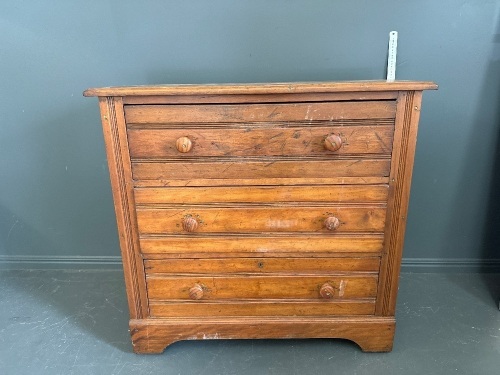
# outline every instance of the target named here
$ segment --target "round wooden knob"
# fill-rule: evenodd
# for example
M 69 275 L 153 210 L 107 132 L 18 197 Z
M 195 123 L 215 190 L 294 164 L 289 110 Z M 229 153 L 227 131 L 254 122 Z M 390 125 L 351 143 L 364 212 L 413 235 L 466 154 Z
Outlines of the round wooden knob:
M 342 141 L 341 137 L 335 134 L 331 134 L 325 138 L 324 144 L 325 148 L 331 151 L 336 151 L 340 149 L 342 145 Z
M 321 286 L 320 290 L 320 294 L 322 298 L 326 299 L 330 299 L 334 298 L 335 294 L 335 288 L 329 283 L 325 283 Z
M 335 230 L 340 226 L 340 222 L 338 218 L 334 216 L 330 216 L 325 219 L 324 224 L 327 229 L 331 231 Z
M 202 286 L 198 284 L 195 284 L 194 286 L 189 289 L 189 297 L 194 300 L 200 300 L 203 296 L 204 292 Z
M 181 137 L 177 139 L 176 143 L 176 147 L 178 151 L 182 153 L 186 153 L 190 151 L 192 147 L 192 141 L 187 137 Z
M 198 221 L 193 217 L 189 216 L 184 218 L 182 223 L 183 227 L 184 230 L 188 232 L 194 232 L 198 227 Z

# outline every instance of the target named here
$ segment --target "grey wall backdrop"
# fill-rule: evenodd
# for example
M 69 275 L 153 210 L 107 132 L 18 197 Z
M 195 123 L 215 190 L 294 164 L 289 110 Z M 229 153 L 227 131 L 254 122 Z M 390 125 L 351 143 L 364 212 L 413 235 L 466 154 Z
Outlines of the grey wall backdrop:
M 433 80 L 441 86 L 438 92 L 425 92 L 416 159 L 405 250 L 405 265 L 410 266 L 498 266 L 500 255 L 500 155 L 498 151 L 500 112 L 500 0 L 442 0 L 398 1 L 394 0 L 308 1 L 129 1 L 109 0 L 69 2 L 26 0 L 0 3 L 0 266 L 4 267 L 119 266 L 119 246 L 96 98 L 83 98 L 81 93 L 87 87 L 142 84 L 384 79 L 388 31 L 399 31 L 397 79 Z

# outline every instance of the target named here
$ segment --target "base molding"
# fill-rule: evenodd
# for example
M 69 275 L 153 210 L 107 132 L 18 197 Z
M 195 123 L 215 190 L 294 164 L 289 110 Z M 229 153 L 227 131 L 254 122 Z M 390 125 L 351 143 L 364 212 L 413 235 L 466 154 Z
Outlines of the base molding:
M 433 258 L 403 258 L 402 263 L 402 272 L 428 273 L 441 272 L 441 273 L 450 272 L 456 273 L 460 272 L 469 273 L 467 272 L 482 273 L 500 273 L 500 259 L 480 259 L 458 258 L 449 258 L 445 259 Z
M 120 256 L 54 256 L 12 255 L 0 255 L 0 270 L 44 269 L 76 269 L 80 270 L 101 269 L 111 269 L 122 270 L 122 261 Z M 449 258 L 445 259 L 439 258 L 403 258 L 402 265 L 402 272 L 409 272 L 427 273 L 442 272 L 491 272 L 500 273 L 500 259 L 487 259 Z
M 356 343 L 364 352 L 388 352 L 392 350 L 395 327 L 394 317 L 330 317 L 326 318 L 290 317 L 285 318 L 261 317 L 240 317 L 236 318 L 205 318 L 201 321 L 195 318 L 147 319 L 130 320 L 129 325 L 135 353 L 146 354 L 161 353 L 166 347 L 175 342 L 183 340 L 226 339 L 294 339 L 317 338 L 334 338 L 347 339 Z
M 111 269 L 122 270 L 122 260 L 120 256 L 49 256 L 45 255 L 41 256 L 29 255 L 0 255 L 0 270 L 14 270 L 33 269 L 37 270 L 56 269 Z

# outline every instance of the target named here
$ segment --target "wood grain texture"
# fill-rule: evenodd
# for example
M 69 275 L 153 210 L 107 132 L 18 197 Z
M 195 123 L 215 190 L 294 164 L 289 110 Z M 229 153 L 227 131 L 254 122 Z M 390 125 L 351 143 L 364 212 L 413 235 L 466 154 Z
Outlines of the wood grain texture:
M 320 260 L 313 258 L 281 258 L 281 259 L 262 257 L 263 258 L 228 258 L 212 259 L 208 258 L 182 259 L 167 259 L 144 260 L 144 266 L 146 271 L 149 275 L 156 274 L 234 274 L 232 273 L 244 274 L 300 273 L 307 274 L 313 273 L 366 272 L 378 272 L 380 261 L 379 257 L 367 257 L 347 258 L 343 257 L 331 258 L 323 258 Z
M 209 317 L 226 316 L 230 317 L 247 316 L 317 316 L 340 315 L 373 315 L 375 308 L 374 299 L 352 300 L 337 300 L 324 301 L 304 300 L 291 301 L 275 300 L 258 301 L 252 300 L 246 300 L 223 302 L 200 301 L 198 302 L 158 302 L 154 301 L 150 303 L 150 317 L 158 318 L 177 317 Z
M 377 274 L 363 274 L 362 276 L 354 274 L 344 275 L 337 275 L 333 274 L 316 276 L 308 275 L 291 276 L 285 275 L 274 276 L 248 275 L 219 275 L 203 276 L 199 275 L 193 276 L 178 275 L 170 276 L 164 275 L 160 276 L 147 274 L 147 288 L 149 300 L 190 300 L 189 290 L 198 283 L 203 289 L 203 300 L 264 299 L 321 299 L 320 288 L 325 283 L 331 284 L 334 289 L 334 298 L 366 298 L 375 297 L 377 288 Z
M 335 216 L 341 222 L 334 232 L 384 232 L 386 210 L 384 206 L 356 206 L 322 205 L 323 206 L 277 207 L 248 207 L 244 208 L 234 207 L 191 207 L 187 206 L 167 208 L 137 208 L 137 215 L 138 230 L 140 234 L 178 234 L 190 232 L 203 233 L 250 233 L 273 232 L 315 232 L 332 233 L 325 226 L 325 219 L 330 216 Z M 184 224 L 186 220 L 197 220 L 197 225 L 188 230 Z
M 307 93 L 316 94 L 320 93 L 359 92 L 396 91 L 437 89 L 438 86 L 433 82 L 417 81 L 400 81 L 388 82 L 384 80 L 378 81 L 352 81 L 330 82 L 294 82 L 272 83 L 259 83 L 196 85 L 197 84 L 174 85 L 136 86 L 93 88 L 89 89 L 84 92 L 84 96 L 144 96 L 159 95 L 163 96 L 180 95 L 230 95 L 249 94 L 253 95 L 264 94 L 292 94 Z
M 383 248 L 383 235 L 343 235 L 339 233 L 333 236 L 329 234 L 322 235 L 264 236 L 227 236 L 222 235 L 212 236 L 194 236 L 190 235 L 172 236 L 142 236 L 140 240 L 142 254 L 186 254 L 184 255 L 203 253 L 207 256 L 214 256 L 218 254 L 223 257 L 236 253 L 261 256 L 271 253 L 300 253 L 313 255 L 315 253 L 380 253 Z
M 175 179 L 158 179 L 142 180 L 138 179 L 133 181 L 134 187 L 184 187 L 182 186 L 199 187 L 224 186 L 224 187 L 235 186 L 253 186 L 258 187 L 291 185 L 308 185 L 315 188 L 322 185 L 358 185 L 381 184 L 389 184 L 389 176 L 374 176 L 352 177 L 338 176 L 340 177 L 316 178 L 263 178 L 259 179 L 251 178 L 244 179 L 240 178 L 228 179 L 220 179 L 194 178 L 174 180 Z
M 260 339 L 293 338 L 297 339 L 308 338 L 341 338 L 353 341 L 360 346 L 363 351 L 372 352 L 387 352 L 392 350 L 395 327 L 394 318 L 386 317 L 279 317 L 275 318 L 265 317 L 241 317 L 205 318 L 201 320 L 197 318 L 180 318 L 131 320 L 129 324 L 135 353 L 161 353 L 169 344 L 182 340 L 225 339 Z
M 403 249 L 412 173 L 417 136 L 418 124 L 421 106 L 422 92 L 410 92 L 402 92 L 398 101 L 398 113 L 396 121 L 394 154 L 391 167 L 389 204 L 388 209 L 388 220 L 385 231 L 386 243 L 385 249 L 381 264 L 381 278 L 376 307 L 377 314 L 385 316 L 391 316 L 395 314 L 400 268 Z
M 144 158 L 152 158 L 179 157 L 183 156 L 191 157 L 198 156 L 202 157 L 233 156 L 310 156 L 366 154 L 390 154 L 392 150 L 393 125 L 380 125 L 378 126 L 349 126 L 337 127 L 333 126 L 315 127 L 288 127 L 272 126 L 268 128 L 258 128 L 248 127 L 244 129 L 229 128 L 225 129 L 205 129 L 201 128 L 187 129 L 128 129 L 128 137 L 131 157 L 135 159 Z M 342 147 L 335 151 L 328 150 L 325 146 L 325 138 L 333 136 L 341 138 Z M 185 148 L 180 153 L 178 141 L 188 139 L 193 145 Z
M 181 180 L 192 179 L 253 179 L 258 180 L 270 178 L 316 178 L 388 176 L 390 171 L 390 159 L 381 158 L 373 159 L 348 158 L 346 159 L 324 160 L 288 160 L 272 159 L 255 161 L 250 159 L 246 161 L 235 159 L 224 161 L 199 161 L 188 163 L 184 161 L 172 162 L 132 162 L 133 177 L 137 180 L 160 179 Z M 254 184 L 260 184 L 257 180 Z
M 264 103 L 269 102 L 276 103 L 283 102 L 287 103 L 292 102 L 307 102 L 330 101 L 375 100 L 395 100 L 398 95 L 398 91 L 381 91 L 361 92 L 334 92 L 312 93 L 260 94 L 234 94 L 230 95 L 218 94 L 156 95 L 125 96 L 123 99 L 124 104 L 195 104 L 240 103 L 238 104 L 253 103 Z
M 155 188 L 134 188 L 135 201 L 137 205 L 172 204 L 188 203 L 192 204 L 207 203 L 265 203 L 288 202 L 321 202 L 327 204 L 331 202 L 340 203 L 386 202 L 388 192 L 388 185 L 340 185 L 300 186 L 246 186 L 224 187 L 177 187 Z
M 142 318 L 147 316 L 148 308 L 144 269 L 139 250 L 138 235 L 135 229 L 136 225 L 131 177 L 130 160 L 126 143 L 126 137 L 123 113 L 123 106 L 119 98 L 100 98 L 99 102 L 108 163 L 116 217 L 119 234 L 119 240 L 123 264 L 129 310 L 131 318 Z
M 297 103 L 256 104 L 194 105 L 130 105 L 125 107 L 125 116 L 127 124 L 180 124 L 187 123 L 191 124 L 210 123 L 245 123 L 250 122 L 254 123 L 263 122 L 316 121 L 329 121 L 345 119 L 366 119 L 395 118 L 395 101 L 370 101 L 356 102 L 351 102 Z
M 318 251 L 306 252 L 293 251 L 281 252 L 268 252 L 264 253 L 254 252 L 210 252 L 200 252 L 192 251 L 187 254 L 170 252 L 166 253 L 142 253 L 144 259 L 155 260 L 183 259 L 187 257 L 193 258 L 199 258 L 220 259 L 229 257 L 238 258 L 260 258 L 265 257 L 270 259 L 277 258 L 303 258 L 301 259 L 311 258 L 318 259 L 318 262 L 325 258 L 334 257 L 342 257 L 346 258 L 351 257 L 368 257 L 377 256 L 380 254 L 373 252 L 363 252 L 365 251 L 349 252 L 345 251 L 339 252 Z

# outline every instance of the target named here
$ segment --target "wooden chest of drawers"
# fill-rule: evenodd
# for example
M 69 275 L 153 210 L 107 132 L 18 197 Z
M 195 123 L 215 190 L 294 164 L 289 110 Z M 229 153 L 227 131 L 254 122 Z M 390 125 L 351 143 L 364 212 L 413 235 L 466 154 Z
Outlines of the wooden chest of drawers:
M 134 349 L 138 353 L 160 352 L 172 342 L 188 339 L 245 338 L 343 338 L 353 340 L 365 351 L 389 351 L 392 347 L 395 324 L 395 305 L 422 90 L 437 88 L 432 82 L 339 82 L 271 84 L 149 86 L 89 89 L 85 96 L 98 96 L 99 100 L 114 198 L 131 320 L 130 327 Z

